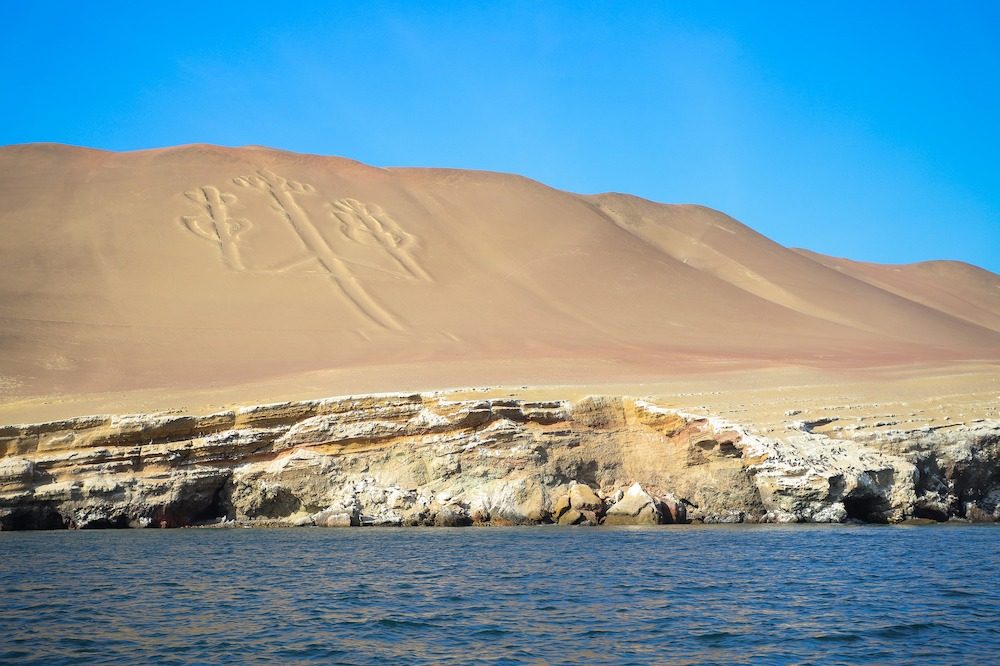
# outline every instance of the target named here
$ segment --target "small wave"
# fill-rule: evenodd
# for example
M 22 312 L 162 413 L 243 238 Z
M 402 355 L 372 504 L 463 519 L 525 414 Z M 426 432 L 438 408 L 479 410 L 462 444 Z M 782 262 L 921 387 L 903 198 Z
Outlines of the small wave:
M 383 627 L 420 628 L 430 628 L 435 627 L 433 623 L 418 620 L 386 618 L 383 618 L 376 621 L 375 624 Z
M 856 633 L 839 633 L 837 634 L 819 634 L 809 637 L 813 640 L 824 642 L 854 642 L 862 640 L 862 636 Z
M 508 635 L 510 632 L 506 630 L 497 628 L 488 628 L 484 629 L 476 630 L 471 633 L 472 638 L 497 638 Z
M 34 652 L 30 650 L 22 650 L 11 649 L 0 652 L 0 661 L 7 663 L 21 662 L 21 661 L 35 656 Z
M 580 635 L 585 638 L 591 638 L 595 637 L 612 635 L 618 633 L 614 630 L 610 629 L 593 628 L 585 631 Z
M 873 635 L 881 637 L 898 637 L 916 634 L 940 626 L 937 622 L 914 622 L 887 626 L 873 630 Z

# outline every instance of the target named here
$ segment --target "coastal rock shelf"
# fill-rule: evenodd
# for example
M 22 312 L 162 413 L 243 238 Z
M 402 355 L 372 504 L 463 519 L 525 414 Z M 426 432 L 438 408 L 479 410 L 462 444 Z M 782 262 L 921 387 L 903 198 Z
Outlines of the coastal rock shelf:
M 896 522 L 911 519 L 994 521 L 1000 519 L 1000 421 L 984 420 L 938 428 L 871 434 L 822 434 L 808 423 L 787 437 L 766 437 L 742 425 L 672 410 L 649 400 L 615 396 L 590 397 L 576 401 L 514 399 L 450 399 L 445 393 L 349 397 L 253 406 L 201 416 L 173 413 L 94 416 L 0 428 L 0 529 L 171 527 L 204 524 L 355 526 L 373 525 L 650 524 L 699 522 Z

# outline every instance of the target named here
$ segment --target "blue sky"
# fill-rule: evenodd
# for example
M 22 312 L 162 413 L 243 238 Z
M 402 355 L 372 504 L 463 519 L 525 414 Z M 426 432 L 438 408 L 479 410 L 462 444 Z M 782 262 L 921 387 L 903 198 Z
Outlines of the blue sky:
M 936 258 L 962 259 L 1000 273 L 1000 2 L 551 2 L 359 3 L 337 2 L 25 2 L 10 0 L 0 5 L 0 55 L 3 95 L 0 106 L 0 144 L 51 141 L 118 150 L 201 142 L 238 146 L 252 144 L 351 157 L 375 165 L 445 166 L 516 172 L 576 192 L 622 191 L 660 201 L 700 203 L 723 210 L 783 244 L 869 261 L 905 262 Z

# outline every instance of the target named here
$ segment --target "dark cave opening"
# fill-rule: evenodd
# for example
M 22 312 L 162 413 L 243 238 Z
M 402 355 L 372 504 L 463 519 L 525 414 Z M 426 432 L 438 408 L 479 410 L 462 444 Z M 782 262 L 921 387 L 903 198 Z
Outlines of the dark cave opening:
M 234 510 L 230 501 L 226 483 L 222 483 L 215 490 L 210 501 L 206 506 L 191 517 L 190 523 L 195 525 L 200 524 L 209 524 L 227 520 L 234 516 Z
M 125 529 L 129 527 L 129 522 L 127 516 L 121 515 L 105 518 L 101 518 L 89 521 L 81 525 L 81 529 Z
M 883 499 L 877 496 L 867 496 L 865 497 L 850 497 L 844 498 L 843 503 L 849 520 L 856 520 L 871 523 L 883 523 L 887 522 L 883 514 L 884 504 Z
M 949 516 L 946 510 L 928 506 L 915 506 L 913 510 L 913 518 L 922 518 L 934 520 L 940 522 L 945 522 L 949 520 Z
M 0 531 L 43 530 L 50 530 L 65 529 L 67 525 L 62 516 L 51 506 L 17 507 L 0 516 Z

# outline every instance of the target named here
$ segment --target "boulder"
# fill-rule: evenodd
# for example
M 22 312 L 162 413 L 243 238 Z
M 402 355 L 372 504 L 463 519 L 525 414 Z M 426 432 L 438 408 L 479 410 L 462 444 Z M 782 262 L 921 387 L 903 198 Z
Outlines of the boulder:
M 625 492 L 620 500 L 608 509 L 604 521 L 605 525 L 648 525 L 659 524 L 663 522 L 663 514 L 658 502 L 636 482 Z
M 548 506 L 548 493 L 542 484 L 529 484 L 525 491 L 523 500 L 518 506 L 519 511 L 529 523 L 540 523 L 550 521 L 551 515 Z
M 585 519 L 582 513 L 575 509 L 570 508 L 559 516 L 558 523 L 561 525 L 575 525 L 584 521 Z
M 551 513 L 551 490 L 539 479 L 535 477 L 497 480 L 475 487 L 475 493 L 470 500 L 470 516 L 474 513 L 478 516 L 488 516 L 490 524 L 499 525 L 511 525 L 534 524 L 554 521 L 557 517 Z
M 358 525 L 359 521 L 349 513 L 345 512 L 324 512 L 322 519 L 318 518 L 315 520 L 315 524 L 320 527 L 339 528 L 349 527 Z
M 298 526 L 314 525 L 320 527 L 348 527 L 361 525 L 360 515 L 356 506 L 346 503 L 333 505 L 321 511 L 311 514 L 293 523 Z
M 557 520 L 572 508 L 571 500 L 569 494 L 564 494 L 557 499 L 554 505 L 551 517 Z
M 471 521 L 468 514 L 464 508 L 457 504 L 451 503 L 440 508 L 437 513 L 434 519 L 434 525 L 444 527 L 456 527 L 469 525 Z
M 568 498 L 573 509 L 581 511 L 591 511 L 597 513 L 601 512 L 604 508 L 604 502 L 597 495 L 594 490 L 587 485 L 583 484 L 575 484 L 570 487 Z

